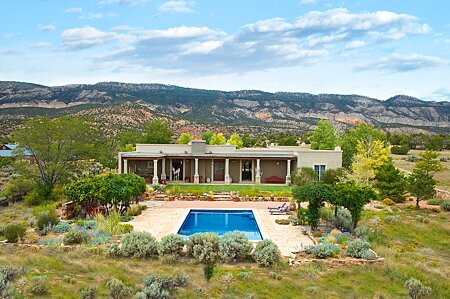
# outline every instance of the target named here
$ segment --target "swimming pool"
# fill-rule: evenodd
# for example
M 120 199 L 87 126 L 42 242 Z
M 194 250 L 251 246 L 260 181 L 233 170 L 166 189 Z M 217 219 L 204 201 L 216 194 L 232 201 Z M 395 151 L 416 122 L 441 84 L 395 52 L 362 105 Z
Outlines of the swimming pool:
M 239 231 L 245 234 L 249 240 L 253 240 L 257 241 L 263 239 L 252 210 L 207 210 L 191 209 L 178 232 L 179 235 L 186 237 L 196 233 L 207 232 L 212 232 L 221 235 L 233 231 Z

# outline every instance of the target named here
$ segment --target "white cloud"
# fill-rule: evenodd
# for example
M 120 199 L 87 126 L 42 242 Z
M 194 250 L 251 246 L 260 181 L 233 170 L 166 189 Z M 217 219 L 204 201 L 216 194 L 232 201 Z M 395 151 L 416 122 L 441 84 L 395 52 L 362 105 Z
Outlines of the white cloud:
M 450 64 L 449 62 L 437 57 L 418 54 L 413 54 L 403 55 L 396 53 L 394 53 L 389 56 L 382 57 L 377 61 L 368 63 L 364 63 L 360 64 L 355 69 L 359 71 L 374 70 L 383 70 L 401 72 L 405 72 L 412 71 L 425 68 L 437 67 Z
M 169 1 L 162 4 L 158 7 L 158 10 L 162 12 L 185 13 L 190 13 L 194 12 L 193 7 L 195 3 L 193 2 L 195 1 Z
M 301 0 L 300 3 L 301 4 L 312 4 L 317 2 L 320 0 Z
M 88 13 L 90 14 L 80 16 L 79 19 L 99 19 L 103 18 L 104 15 L 101 13 Z
M 68 13 L 80 13 L 82 12 L 82 8 L 80 7 L 72 7 L 67 9 L 63 12 Z
M 106 0 L 98 2 L 98 5 L 102 7 L 102 6 L 114 4 L 127 5 L 135 6 L 142 5 L 149 1 L 150 0 Z
M 355 40 L 350 42 L 349 42 L 344 46 L 344 50 L 352 50 L 360 48 L 365 46 L 367 42 L 359 40 Z
M 56 30 L 56 26 L 53 24 L 41 24 L 37 27 L 39 27 L 39 30 L 48 32 Z
M 115 40 L 118 38 L 116 33 L 108 32 L 104 32 L 90 26 L 86 26 L 79 28 L 74 28 L 65 30 L 62 34 L 64 41 L 64 48 L 71 50 L 82 49 L 103 45 L 110 41 Z
M 47 42 L 36 42 L 32 44 L 31 47 L 34 48 L 42 48 L 46 47 L 51 46 L 51 43 Z

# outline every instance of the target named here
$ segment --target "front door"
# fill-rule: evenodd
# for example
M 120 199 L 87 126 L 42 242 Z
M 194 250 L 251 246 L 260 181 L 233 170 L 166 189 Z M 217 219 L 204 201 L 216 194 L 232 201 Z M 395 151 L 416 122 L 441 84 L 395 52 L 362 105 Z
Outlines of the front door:
M 242 161 L 242 181 L 252 181 L 252 162 L 250 161 Z
M 225 160 L 214 160 L 214 181 L 224 181 L 225 173 Z
M 172 173 L 172 177 L 173 181 L 184 181 L 183 174 L 183 160 L 174 160 L 176 159 L 172 160 L 172 170 L 171 168 Z

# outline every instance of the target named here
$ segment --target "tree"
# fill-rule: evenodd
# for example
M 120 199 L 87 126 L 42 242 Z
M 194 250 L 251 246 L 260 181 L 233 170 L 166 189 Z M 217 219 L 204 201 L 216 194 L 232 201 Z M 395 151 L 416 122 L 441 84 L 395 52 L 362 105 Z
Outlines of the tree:
M 381 198 L 388 198 L 398 203 L 405 201 L 406 191 L 406 180 L 403 174 L 397 169 L 395 167 L 392 162 L 390 162 L 379 169 L 378 174 L 377 172 L 375 183 L 374 181 L 374 186 L 378 191 Z
M 119 132 L 116 136 L 115 140 L 116 138 L 117 151 L 120 152 L 127 151 L 130 147 L 130 145 L 132 149 L 136 144 L 144 141 L 144 135 L 140 132 L 133 130 L 128 130 L 130 131 L 125 131 Z
M 209 144 L 214 145 L 222 145 L 226 143 L 226 140 L 224 135 L 222 134 L 224 133 L 219 133 L 215 134 L 211 137 L 210 142 Z
M 29 120 L 24 123 L 22 128 L 15 133 L 15 140 L 19 143 L 21 148 L 30 152 L 36 163 L 32 164 L 27 167 L 26 174 L 34 178 L 43 189 L 45 189 L 47 195 L 50 195 L 52 190 L 57 184 L 66 182 L 77 167 L 76 161 L 85 158 L 92 158 L 96 153 L 96 140 L 98 135 L 95 127 L 78 117 L 67 117 L 53 119 L 42 117 L 34 118 Z M 37 167 L 37 171 L 33 170 Z
M 320 182 L 311 183 L 301 186 L 296 187 L 292 190 L 294 199 L 299 203 L 299 206 L 301 202 L 308 202 L 308 213 L 307 217 L 312 231 L 316 230 L 318 226 L 320 219 L 320 209 L 326 201 L 330 202 L 334 202 L 334 193 L 332 187 L 328 185 L 324 184 Z
M 339 168 L 335 169 L 328 169 L 322 174 L 321 181 L 326 184 L 333 185 L 339 182 L 344 175 L 344 171 L 343 168 Z
M 345 181 L 347 182 L 342 182 L 335 185 L 336 201 L 338 202 L 350 212 L 352 217 L 352 233 L 357 226 L 358 221 L 360 220 L 362 211 L 364 207 L 364 205 L 377 198 L 377 194 L 375 192 L 370 186 L 366 185 L 357 185 L 355 181 Z
M 235 144 L 238 149 L 243 147 L 243 141 L 239 135 L 235 133 L 231 135 L 227 142 L 230 144 Z
M 416 197 L 416 207 L 420 208 L 419 207 L 420 200 L 425 200 L 434 197 L 435 193 L 435 187 L 436 183 L 431 174 L 427 173 L 425 170 L 421 169 L 415 168 L 412 173 L 408 178 L 408 191 Z
M 369 184 L 375 177 L 379 168 L 388 163 L 389 159 L 389 149 L 382 141 L 376 140 L 368 142 L 358 141 L 356 148 L 357 151 L 353 158 L 353 162 L 351 166 L 352 173 L 349 176 L 350 179 L 355 180 L 359 184 Z
M 326 120 L 321 119 L 318 123 L 316 128 L 310 138 L 311 144 L 311 149 L 316 150 L 330 150 L 334 149 L 337 143 L 336 132 L 331 122 Z
M 299 186 L 302 186 L 311 183 L 315 182 L 317 179 L 317 173 L 312 168 L 308 167 L 303 167 L 297 172 L 298 171 L 293 171 L 291 175 L 291 180 L 292 184 Z
M 375 127 L 371 125 L 363 124 L 359 124 L 359 125 L 344 132 L 341 137 L 339 143 L 343 151 L 343 167 L 350 167 L 353 159 L 353 157 L 356 153 L 356 147 L 359 141 L 366 143 L 374 141 L 374 140 L 385 141 L 385 137 L 381 129 Z
M 171 130 L 167 121 L 155 120 L 150 120 L 145 125 L 145 131 L 143 141 L 144 143 L 155 144 L 166 144 L 171 143 L 172 136 L 174 135 L 174 132 Z
M 201 135 L 202 140 L 205 140 L 206 142 L 206 144 L 210 144 L 211 138 L 213 137 L 214 133 L 212 130 L 209 130 L 207 131 Z
M 187 144 L 193 140 L 193 137 L 189 134 L 191 133 L 182 133 L 179 138 L 178 141 L 179 144 Z
M 439 172 L 440 172 L 446 169 L 446 168 L 438 159 L 439 155 L 440 154 L 436 152 L 431 150 L 424 150 L 426 151 L 420 153 L 419 156 L 419 160 L 416 162 L 415 167 L 416 168 L 423 171 L 427 174 L 433 175 L 434 173 Z

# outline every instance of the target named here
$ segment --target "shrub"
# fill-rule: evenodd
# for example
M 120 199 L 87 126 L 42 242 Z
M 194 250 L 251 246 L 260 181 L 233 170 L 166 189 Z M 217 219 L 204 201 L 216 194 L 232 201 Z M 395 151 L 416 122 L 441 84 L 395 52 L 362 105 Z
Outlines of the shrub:
M 418 299 L 423 297 L 424 296 L 431 294 L 431 288 L 423 285 L 421 281 L 414 278 L 411 278 L 405 282 L 405 287 L 407 288 L 408 292 L 408 297 L 406 298 L 414 299 Z
M 162 299 L 166 298 L 170 298 L 170 294 L 169 290 L 178 287 L 185 287 L 188 283 L 189 276 L 183 274 L 179 274 L 172 278 L 172 277 L 163 276 L 149 275 L 144 278 L 144 286 L 143 290 L 137 293 L 134 297 L 134 299 L 139 298 L 151 299 L 155 298 Z
M 19 270 L 19 269 L 7 266 L 3 266 L 5 267 L 0 268 L 0 275 L 2 275 L 6 281 L 10 281 L 9 282 L 13 280 L 17 277 L 22 273 L 22 270 Z
M 105 231 L 98 230 L 94 231 L 92 235 L 92 239 L 90 241 L 91 244 L 98 245 L 107 244 L 112 242 L 112 237 L 109 232 Z
M 252 272 L 250 271 L 242 271 L 237 273 L 237 277 L 240 279 L 248 279 L 252 277 Z
M 257 263 L 262 266 L 269 266 L 273 264 L 278 262 L 280 258 L 280 253 L 278 248 L 277 245 L 270 240 L 266 239 L 257 243 L 254 254 L 254 258 Z
M 130 206 L 132 207 L 128 210 L 126 215 L 129 216 L 137 216 L 141 214 L 142 212 L 142 210 L 139 205 L 133 205 L 135 206 Z
M 133 216 L 125 215 L 121 215 L 120 218 L 120 222 L 128 222 L 133 219 Z
M 354 235 L 359 238 L 363 238 L 363 239 L 367 238 L 370 232 L 370 229 L 366 226 L 358 226 L 354 231 Z
M 219 236 L 214 233 L 198 233 L 190 236 L 187 242 L 187 247 L 189 254 L 193 256 L 197 260 L 201 262 L 208 263 L 215 263 L 218 257 L 219 245 Z
M 305 248 L 305 252 L 309 254 L 312 254 L 317 258 L 323 259 L 329 257 L 335 257 L 339 254 L 340 250 L 340 249 L 337 245 L 328 243 L 318 243 L 320 244 L 316 245 L 309 246 Z
M 219 255 L 222 261 L 227 262 L 232 262 L 244 260 L 246 258 L 250 255 L 253 248 L 252 244 L 249 241 L 246 235 L 241 232 L 235 231 L 224 234 L 220 239 L 219 242 Z
M 366 252 L 365 250 L 361 256 L 362 259 L 369 260 L 375 260 L 377 257 L 376 253 L 372 250 L 366 250 Z
M 80 295 L 81 299 L 94 299 L 96 298 L 96 294 L 97 292 L 96 288 L 92 287 L 84 287 L 80 289 Z
M 38 242 L 39 245 L 46 246 L 51 246 L 62 245 L 63 243 L 63 239 L 61 238 L 48 238 L 44 239 L 40 239 Z
M 351 214 L 347 209 L 341 209 L 343 208 L 339 209 L 336 216 L 333 214 L 331 218 L 332 220 L 333 225 L 338 228 L 343 228 L 347 230 L 350 230 L 352 225 Z
M 116 257 L 121 256 L 121 252 L 120 247 L 116 244 L 112 244 L 106 251 L 106 255 L 110 257 Z
M 48 291 L 47 283 L 46 278 L 45 276 L 36 276 L 32 277 L 30 286 L 29 287 L 29 292 L 35 295 L 42 295 L 47 293 Z
M 52 232 L 59 233 L 65 233 L 69 231 L 71 227 L 71 224 L 65 221 L 60 221 L 59 223 L 55 225 L 52 229 Z
M 405 145 L 400 145 L 402 146 L 392 146 L 390 150 L 392 154 L 401 155 L 406 155 L 409 151 L 410 150 L 409 146 Z
M 66 233 L 64 235 L 63 241 L 65 245 L 76 244 L 80 244 L 86 242 L 87 242 L 89 236 L 88 235 L 84 229 L 78 229 L 72 228 L 74 229 L 71 229 Z
M 288 218 L 289 222 L 290 220 L 291 225 L 296 226 L 300 225 L 299 224 L 299 220 L 297 216 L 298 215 L 290 215 Z
M 167 255 L 180 256 L 182 253 L 185 243 L 183 237 L 177 234 L 171 234 L 161 238 L 161 240 L 158 245 L 158 253 L 161 255 Z
M 132 232 L 134 228 L 133 225 L 127 223 L 125 224 L 121 224 L 120 227 L 120 231 L 123 233 L 128 233 Z
M 395 202 L 392 200 L 388 198 L 386 198 L 381 201 L 386 205 L 390 206 L 395 205 Z
M 143 258 L 152 257 L 157 255 L 157 242 L 155 238 L 151 234 L 147 232 L 132 232 L 123 236 L 121 240 L 121 244 L 120 251 L 121 255 L 126 257 Z
M 290 220 L 286 219 L 276 219 L 275 222 L 280 225 L 289 225 L 291 223 Z
M 448 211 L 450 211 L 450 200 L 446 200 L 448 201 L 443 202 L 441 206 L 443 210 Z
M 209 281 L 212 277 L 214 275 L 215 269 L 215 265 L 213 264 L 206 264 L 204 268 L 204 275 L 207 281 Z
M 428 205 L 443 205 L 441 204 L 445 201 L 443 199 L 437 198 L 432 198 L 434 199 L 429 199 L 427 202 Z
M 3 232 L 4 236 L 8 242 L 12 243 L 16 243 L 18 240 L 23 238 L 26 232 L 26 228 L 23 225 L 19 224 L 9 224 L 11 225 L 6 225 Z
M 330 221 L 332 219 L 333 211 L 332 209 L 326 207 L 322 207 L 319 212 L 320 216 L 321 219 L 325 221 Z
M 416 221 L 421 223 L 425 223 L 425 224 L 429 223 L 430 220 L 427 218 L 423 216 L 419 215 L 416 216 Z
M 108 280 L 106 284 L 106 286 L 110 292 L 110 295 L 112 299 L 118 299 L 125 298 L 131 294 L 132 293 L 132 289 L 124 284 L 123 282 L 117 279 L 113 278 L 109 280 Z
M 385 217 L 384 221 L 387 223 L 398 223 L 400 222 L 400 218 L 399 215 L 389 215 Z
M 57 216 L 55 211 L 53 211 L 47 210 L 49 211 L 44 211 L 40 212 L 37 216 L 36 227 L 37 225 L 38 230 L 42 231 L 47 228 L 50 228 L 56 225 L 59 221 L 58 216 Z
M 359 239 L 355 239 L 357 240 L 351 241 L 349 242 L 347 246 L 346 252 L 347 256 L 353 257 L 356 258 L 362 258 L 363 254 L 370 249 L 370 245 L 371 244 L 366 241 Z
M 101 218 L 98 219 L 98 221 L 97 225 L 100 230 L 104 230 L 108 231 L 111 235 L 116 235 L 122 232 L 122 229 L 120 221 L 120 214 L 116 211 L 112 211 L 114 212 L 109 213 L 109 215 L 101 221 Z

